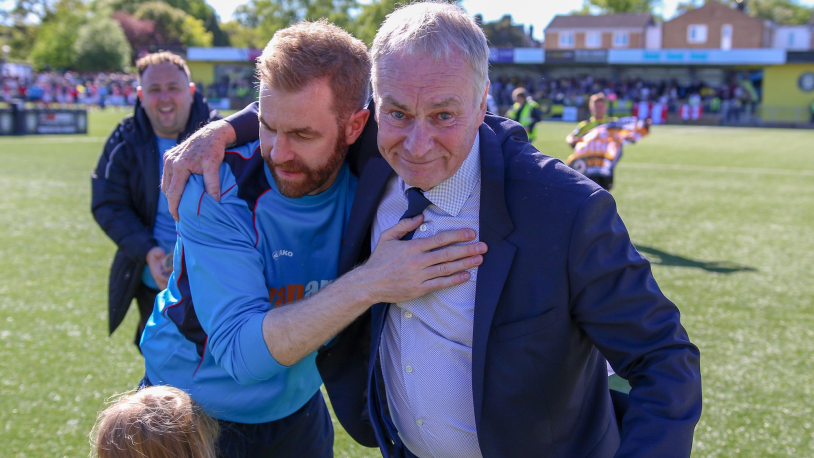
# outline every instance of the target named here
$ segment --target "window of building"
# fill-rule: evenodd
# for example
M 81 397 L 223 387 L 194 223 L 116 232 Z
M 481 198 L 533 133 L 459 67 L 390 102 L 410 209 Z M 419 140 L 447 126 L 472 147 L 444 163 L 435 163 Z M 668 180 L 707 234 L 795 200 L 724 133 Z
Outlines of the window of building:
M 559 46 L 563 48 L 572 48 L 574 45 L 574 32 L 561 32 L 559 36 Z
M 586 47 L 591 48 L 598 48 L 602 46 L 601 39 L 601 32 L 586 32 L 586 39 L 585 43 Z
M 732 24 L 723 24 L 721 31 L 721 50 L 731 50 L 732 46 Z
M 793 48 L 795 45 L 795 36 L 794 32 L 790 31 L 788 34 L 787 45 L 789 48 Z
M 629 47 L 629 37 L 628 32 L 614 32 L 613 37 L 613 47 Z
M 688 25 L 687 42 L 693 44 L 702 44 L 707 42 L 707 25 L 701 24 Z

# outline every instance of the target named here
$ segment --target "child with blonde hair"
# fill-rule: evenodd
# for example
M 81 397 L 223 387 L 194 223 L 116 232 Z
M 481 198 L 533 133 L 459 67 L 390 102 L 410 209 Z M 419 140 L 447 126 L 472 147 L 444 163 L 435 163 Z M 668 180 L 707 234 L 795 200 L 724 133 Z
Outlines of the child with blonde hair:
M 210 417 L 184 391 L 168 386 L 150 386 L 134 393 L 126 393 L 117 399 L 115 403 L 100 413 L 91 434 L 91 456 L 101 458 L 216 458 L 216 442 L 218 434 L 218 422 Z

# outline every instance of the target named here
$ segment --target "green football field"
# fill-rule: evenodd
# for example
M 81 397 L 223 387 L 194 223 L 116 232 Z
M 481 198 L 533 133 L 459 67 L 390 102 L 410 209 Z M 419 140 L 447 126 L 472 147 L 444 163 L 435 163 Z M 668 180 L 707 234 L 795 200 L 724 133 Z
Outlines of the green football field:
M 680 308 L 684 324 L 702 356 L 704 411 L 695 435 L 694 457 L 729 457 L 814 456 L 814 257 L 814 131 L 793 130 L 659 126 L 638 144 L 627 147 L 617 173 L 614 193 L 620 212 L 638 249 L 653 263 L 654 274 L 663 290 Z M 123 112 L 91 112 L 89 135 L 0 138 L 0 409 L 0 457 L 87 457 L 87 435 L 107 397 L 134 387 L 144 373 L 141 358 L 132 343 L 136 310 L 112 337 L 107 336 L 107 278 L 114 247 L 89 214 L 90 174 L 105 138 Z M 563 159 L 570 153 L 563 140 L 572 126 L 556 123 L 540 125 L 537 146 L 546 153 Z M 376 451 L 357 446 L 337 427 L 336 457 L 380 456 Z

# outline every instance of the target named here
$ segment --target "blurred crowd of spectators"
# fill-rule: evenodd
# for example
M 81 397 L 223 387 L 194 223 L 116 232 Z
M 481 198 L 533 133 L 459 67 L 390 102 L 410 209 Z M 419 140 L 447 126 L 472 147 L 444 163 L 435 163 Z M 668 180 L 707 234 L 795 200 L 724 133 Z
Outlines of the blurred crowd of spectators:
M 257 96 L 256 83 L 253 78 L 243 77 L 237 77 L 231 78 L 224 76 L 217 81 L 205 87 L 198 87 L 208 99 L 231 98 L 256 100 Z
M 591 94 L 604 91 L 612 111 L 615 101 L 667 103 L 670 112 L 676 112 L 681 104 L 701 105 L 705 112 L 720 113 L 728 121 L 737 121 L 744 111 L 753 112 L 760 100 L 759 93 L 748 79 L 733 75 L 716 88 L 703 82 L 681 85 L 676 80 L 652 82 L 640 79 L 616 80 L 584 76 L 554 79 L 541 77 L 533 78 L 499 77 L 491 82 L 491 94 L 500 107 L 512 105 L 511 94 L 516 87 L 524 87 L 536 101 L 546 104 L 586 107 Z M 138 74 L 110 73 L 81 74 L 74 72 L 35 72 L 27 76 L 2 75 L 2 101 L 9 102 L 15 99 L 45 107 L 67 107 L 81 105 L 89 107 L 132 107 L 137 99 Z M 210 99 L 230 98 L 248 102 L 256 98 L 256 86 L 251 78 L 230 78 L 224 76 L 209 86 L 198 85 L 198 89 Z
M 35 72 L 27 76 L 16 76 L 2 75 L 2 100 L 9 103 L 15 100 L 20 100 L 44 107 L 66 107 L 78 105 L 103 108 L 110 106 L 130 107 L 134 105 L 137 97 L 138 74 L 112 73 L 102 73 L 82 74 L 74 72 L 59 73 L 55 72 Z
M 33 104 L 38 107 L 50 108 L 83 106 L 89 108 L 134 107 L 137 97 L 138 77 L 136 73 L 130 74 L 120 73 L 32 72 L 26 76 L 18 76 L 2 75 L 2 91 L 0 101 L 10 103 L 15 100 Z M 232 79 L 225 77 L 207 86 L 198 83 L 197 89 L 210 99 L 233 98 L 248 103 L 257 97 L 254 81 L 249 78 L 238 78 Z
M 524 79 L 518 78 L 500 77 L 490 83 L 492 95 L 500 106 L 511 105 L 511 93 L 517 87 L 524 87 L 537 102 L 569 106 L 586 107 L 591 94 L 603 92 L 613 107 L 615 101 L 666 103 L 670 112 L 676 112 L 681 104 L 701 105 L 705 112 L 721 113 L 725 117 L 731 118 L 739 116 L 745 109 L 752 113 L 760 100 L 759 93 L 750 80 L 739 75 L 732 75 L 716 88 L 700 81 L 687 85 L 681 85 L 675 80 L 664 80 L 656 82 L 639 79 L 612 80 L 585 75 L 579 77 L 554 79 L 541 77 Z

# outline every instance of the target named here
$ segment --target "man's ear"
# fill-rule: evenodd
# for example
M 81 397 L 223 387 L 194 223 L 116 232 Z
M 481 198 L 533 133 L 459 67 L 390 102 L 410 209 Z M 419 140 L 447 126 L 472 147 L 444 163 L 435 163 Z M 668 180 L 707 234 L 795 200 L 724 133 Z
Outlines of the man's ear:
M 137 91 L 138 99 L 143 102 L 142 97 L 142 88 L 141 86 L 137 86 Z
M 370 116 L 370 110 L 366 109 L 361 109 L 351 115 L 346 123 L 345 129 L 346 143 L 350 145 L 356 141 L 361 134 Z
M 190 90 L 190 95 L 194 96 L 196 86 L 194 82 L 190 82 L 189 84 Z
M 479 115 L 481 119 L 481 124 L 485 118 L 485 114 L 487 110 L 487 99 L 489 92 L 490 85 L 490 81 L 487 80 L 486 88 L 482 96 L 481 102 L 479 106 L 479 111 L 478 115 Z

